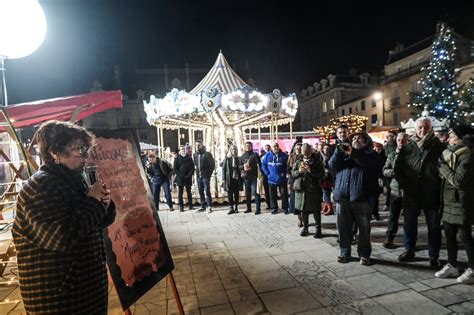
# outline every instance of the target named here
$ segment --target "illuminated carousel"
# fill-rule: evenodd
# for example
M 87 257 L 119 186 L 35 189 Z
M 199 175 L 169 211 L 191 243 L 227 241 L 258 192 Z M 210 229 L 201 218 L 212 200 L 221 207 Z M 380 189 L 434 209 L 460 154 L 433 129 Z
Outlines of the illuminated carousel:
M 252 88 L 243 81 L 228 64 L 222 52 L 220 52 L 212 68 L 204 78 L 189 92 L 182 90 L 174 89 L 167 93 L 165 97 L 160 99 L 151 96 L 149 102 L 144 101 L 144 107 L 148 122 L 157 127 L 158 137 L 158 145 L 161 149 L 166 146 L 163 142 L 163 129 L 178 130 L 178 135 L 181 128 L 187 129 L 190 144 L 195 144 L 195 131 L 202 131 L 202 140 L 215 159 L 217 167 L 214 178 L 214 196 L 219 196 L 217 177 L 220 179 L 219 163 L 224 159 L 227 149 L 232 144 L 237 145 L 241 154 L 243 144 L 246 138 L 246 133 L 251 133 L 253 128 L 258 134 L 262 128 L 268 128 L 272 139 L 277 139 L 279 126 L 289 124 L 291 133 L 293 120 L 297 111 L 298 103 L 295 93 L 284 97 L 276 88 L 272 93 L 264 94 Z

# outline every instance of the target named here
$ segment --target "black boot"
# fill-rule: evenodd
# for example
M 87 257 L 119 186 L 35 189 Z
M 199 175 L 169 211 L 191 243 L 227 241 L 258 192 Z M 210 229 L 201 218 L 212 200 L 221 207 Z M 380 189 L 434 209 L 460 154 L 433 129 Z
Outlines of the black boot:
M 321 238 L 322 238 L 322 234 L 321 229 L 322 228 L 318 227 L 316 228 L 316 232 L 313 237 L 318 239 Z
M 231 206 L 229 211 L 228 214 L 228 215 L 236 213 L 233 208 L 233 206 Z
M 234 207 L 234 211 L 235 213 L 239 213 L 238 209 L 238 205 L 235 205 Z
M 300 236 L 304 237 L 309 235 L 308 231 L 308 227 L 306 226 L 305 226 L 300 233 Z

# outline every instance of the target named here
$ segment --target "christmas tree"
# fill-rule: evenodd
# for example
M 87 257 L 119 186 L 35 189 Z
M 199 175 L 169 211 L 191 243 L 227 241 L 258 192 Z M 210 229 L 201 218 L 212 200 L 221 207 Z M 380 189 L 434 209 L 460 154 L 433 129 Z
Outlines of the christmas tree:
M 455 78 L 455 51 L 456 49 L 454 39 L 450 28 L 443 22 L 437 23 L 437 31 L 432 46 L 432 55 L 429 65 L 425 70 L 425 75 L 421 80 L 422 92 L 417 95 L 413 95 L 411 106 L 413 110 L 412 114 L 415 118 L 420 116 L 426 105 L 430 115 L 442 120 L 447 117 L 452 124 L 458 122 L 459 118 L 458 112 L 460 103 L 457 96 L 458 88 Z
M 461 103 L 459 108 L 458 115 L 458 121 L 461 123 L 470 125 L 474 127 L 474 78 L 471 77 L 461 88 L 459 98 Z

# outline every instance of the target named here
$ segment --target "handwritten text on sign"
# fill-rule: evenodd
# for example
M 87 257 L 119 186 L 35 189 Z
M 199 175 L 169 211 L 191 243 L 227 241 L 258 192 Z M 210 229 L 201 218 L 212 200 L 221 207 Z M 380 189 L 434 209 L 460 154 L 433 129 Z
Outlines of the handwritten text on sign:
M 121 276 L 127 286 L 132 286 L 135 281 L 141 281 L 152 272 L 156 272 L 167 261 L 160 243 L 160 235 L 156 227 L 157 222 L 154 218 L 150 202 L 146 194 L 145 183 L 136 162 L 136 158 L 133 152 L 132 145 L 129 141 L 121 139 L 107 139 L 98 137 L 91 153 L 90 160 L 97 165 L 98 177 L 106 183 L 111 192 L 111 196 L 116 205 L 117 215 L 115 222 L 108 229 L 108 235 L 112 242 L 112 248 L 121 271 Z

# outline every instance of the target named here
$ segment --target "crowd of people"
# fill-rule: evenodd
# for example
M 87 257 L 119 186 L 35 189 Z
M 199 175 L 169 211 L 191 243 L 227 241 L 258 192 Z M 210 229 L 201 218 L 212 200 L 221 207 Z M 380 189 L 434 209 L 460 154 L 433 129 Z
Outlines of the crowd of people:
M 246 214 L 252 212 L 251 204 L 255 199 L 255 215 L 261 214 L 261 205 L 263 198 L 270 213 L 297 214 L 301 236 L 309 236 L 309 219 L 311 213 L 315 224 L 314 238 L 322 238 L 321 214 L 336 214 L 340 254 L 336 260 L 342 264 L 351 261 L 351 246 L 357 243 L 357 252 L 362 265 L 371 265 L 371 220 L 380 220 L 379 201 L 382 192 L 386 195 L 384 209 L 389 211 L 388 225 L 383 246 L 390 249 L 396 247 L 394 240 L 397 234 L 401 215 L 403 215 L 403 239 L 404 251 L 398 257 L 399 262 L 409 262 L 415 260 L 419 216 L 423 210 L 428 229 L 428 250 L 430 267 L 440 269 L 439 254 L 441 246 L 441 234 L 443 229 L 448 247 L 448 263 L 436 273 L 436 277 L 457 277 L 460 282 L 473 281 L 474 253 L 471 234 L 472 213 L 474 206 L 474 170 L 472 155 L 474 134 L 472 127 L 462 125 L 443 131 L 434 132 L 430 118 L 421 117 L 416 122 L 415 133 L 410 136 L 406 132 L 389 131 L 384 144 L 374 142 L 366 132 L 349 133 L 349 128 L 344 125 L 337 127 L 335 144 L 321 143 L 314 147 L 306 143 L 295 142 L 290 152 L 283 152 L 277 143 L 266 145 L 259 154 L 254 152 L 252 142 L 246 142 L 242 156 L 235 145 L 230 146 L 224 160 L 219 162 L 222 169 L 222 187 L 227 193 L 230 215 L 239 212 L 240 191 L 245 191 Z M 216 167 L 216 163 L 211 153 L 207 152 L 202 142 L 198 142 L 192 158 L 188 147 L 181 146 L 173 166 L 150 153 L 147 170 L 152 180 L 155 202 L 158 207 L 161 185 L 165 193 L 165 198 L 172 211 L 169 177 L 174 173 L 177 187 L 180 211 L 184 211 L 183 188 L 188 192 L 189 208 L 193 209 L 191 192 L 192 176 L 196 177 L 201 206 L 197 211 L 212 211 L 212 198 L 210 192 L 210 179 Z M 461 276 L 456 268 L 458 247 L 456 237 L 458 232 L 468 255 L 469 267 Z
M 360 265 L 371 265 L 371 221 L 379 219 L 379 196 L 384 190 L 389 211 L 389 221 L 383 246 L 393 249 L 400 217 L 403 213 L 403 232 L 404 250 L 397 259 L 404 263 L 414 261 L 418 234 L 418 219 L 422 209 L 427 223 L 429 264 L 438 278 L 456 278 L 458 283 L 474 283 L 474 247 L 472 237 L 472 226 L 474 217 L 474 129 L 465 125 L 454 126 L 445 133 L 434 134 L 430 119 L 421 117 L 416 121 L 415 134 L 389 132 L 385 146 L 375 144 L 366 132 L 349 133 L 348 126 L 338 126 L 334 145 L 322 144 L 315 148 L 308 144 L 297 142 L 288 154 L 280 149 L 277 143 L 268 146 L 258 155 L 250 142 L 245 143 L 245 152 L 240 156 L 237 146 L 231 145 L 224 160 L 219 162 L 222 169 L 222 188 L 228 193 L 229 215 L 239 212 L 240 191 L 245 191 L 246 213 L 252 213 L 251 203 L 255 200 L 255 215 L 261 214 L 262 194 L 271 213 L 297 214 L 301 237 L 309 236 L 310 214 L 315 220 L 314 238 L 322 238 L 321 214 L 333 214 L 335 204 L 340 252 L 337 261 L 344 264 L 350 261 L 352 245 L 356 243 Z M 43 165 L 24 185 L 18 196 L 17 211 L 12 233 L 16 249 L 20 288 L 27 313 L 71 313 L 80 312 L 105 314 L 107 310 L 107 273 L 105 263 L 104 228 L 113 223 L 116 215 L 115 206 L 106 183 L 99 182 L 87 184 L 82 174 L 95 136 L 84 128 L 66 122 L 52 121 L 43 124 L 36 133 Z M 212 212 L 211 179 L 216 167 L 214 158 L 201 142 L 196 142 L 196 152 L 191 156 L 190 147 L 182 146 L 172 164 L 152 153 L 147 156 L 146 170 L 153 188 L 153 195 L 158 208 L 161 187 L 169 207 L 173 209 L 171 194 L 172 176 L 177 187 L 180 211 L 184 211 L 183 192 L 187 192 L 189 208 L 193 208 L 191 189 L 194 177 L 200 194 L 200 211 Z M 467 254 L 468 267 L 461 275 L 458 268 L 458 235 Z M 441 268 L 439 257 L 442 240 L 444 230 L 448 258 L 447 263 Z

